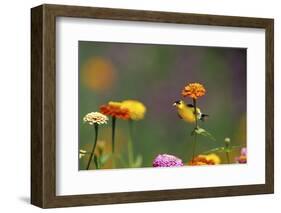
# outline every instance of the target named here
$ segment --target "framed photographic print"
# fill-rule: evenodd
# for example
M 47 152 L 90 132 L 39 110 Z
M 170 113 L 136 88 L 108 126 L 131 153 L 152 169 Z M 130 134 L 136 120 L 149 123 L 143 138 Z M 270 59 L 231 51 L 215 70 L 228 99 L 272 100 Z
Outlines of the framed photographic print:
M 56 5 L 42 5 L 31 9 L 31 87 L 32 105 L 31 178 L 31 203 L 43 208 L 169 200 L 273 193 L 274 189 L 274 72 L 274 26 L 273 19 L 193 14 Z

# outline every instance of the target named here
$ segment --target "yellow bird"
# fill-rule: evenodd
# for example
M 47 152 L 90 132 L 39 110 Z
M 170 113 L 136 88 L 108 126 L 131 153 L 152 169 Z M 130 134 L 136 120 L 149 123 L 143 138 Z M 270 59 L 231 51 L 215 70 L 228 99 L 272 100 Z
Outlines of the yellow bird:
M 180 100 L 175 102 L 174 101 L 173 107 L 174 105 L 177 109 L 179 117 L 185 121 L 190 123 L 194 123 L 195 121 L 195 114 L 197 114 L 197 120 L 199 120 L 204 121 L 208 115 L 206 114 L 201 113 L 201 110 L 197 107 L 196 106 L 196 111 L 197 113 L 194 112 L 194 106 L 191 104 L 186 104 L 184 101 Z

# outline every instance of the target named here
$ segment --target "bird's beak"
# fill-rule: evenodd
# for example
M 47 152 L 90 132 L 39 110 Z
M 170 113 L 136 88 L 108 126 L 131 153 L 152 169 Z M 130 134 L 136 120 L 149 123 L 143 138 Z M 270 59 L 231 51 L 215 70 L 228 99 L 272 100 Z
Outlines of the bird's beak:
M 178 104 L 174 103 L 173 102 L 173 106 L 176 106 Z

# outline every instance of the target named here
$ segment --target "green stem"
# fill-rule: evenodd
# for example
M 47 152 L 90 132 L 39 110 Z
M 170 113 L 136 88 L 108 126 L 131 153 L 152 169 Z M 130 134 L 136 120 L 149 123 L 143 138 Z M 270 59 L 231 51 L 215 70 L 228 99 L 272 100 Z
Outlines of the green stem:
M 94 162 L 97 170 L 98 169 L 100 168 L 98 160 L 99 160 L 97 156 L 94 156 Z
M 229 154 L 231 149 L 230 144 L 231 143 L 229 138 L 225 138 L 225 148 L 224 146 L 225 151 L 228 164 L 230 164 L 230 158 Z
M 230 164 L 230 159 L 229 152 L 226 152 L 226 156 L 228 164 Z
M 116 165 L 115 162 L 115 131 L 116 121 L 116 117 L 113 116 L 112 119 L 112 161 L 113 167 L 114 169 Z
M 196 106 L 196 99 L 193 98 L 194 113 L 195 119 L 195 129 L 194 129 L 195 131 L 198 127 L 197 113 Z M 195 158 L 195 154 L 197 139 L 197 134 L 198 133 L 194 132 L 194 139 L 193 148 L 192 159 L 192 163 L 194 159 Z
M 194 112 L 195 118 L 195 127 L 197 130 L 198 126 L 197 114 L 196 105 L 196 99 L 193 99 Z
M 192 163 L 195 157 L 196 144 L 197 140 L 197 135 L 196 134 L 198 133 L 195 133 L 194 138 L 193 148 L 192 157 Z
M 129 123 L 129 134 L 128 149 L 128 159 L 129 167 L 132 167 L 133 165 L 134 158 L 133 143 L 133 122 L 130 118 Z
M 93 157 L 94 156 L 94 152 L 96 147 L 98 135 L 98 124 L 96 124 L 94 125 L 95 129 L 95 133 L 94 142 L 92 149 L 92 151 L 90 155 L 88 163 L 86 168 L 88 171 Z

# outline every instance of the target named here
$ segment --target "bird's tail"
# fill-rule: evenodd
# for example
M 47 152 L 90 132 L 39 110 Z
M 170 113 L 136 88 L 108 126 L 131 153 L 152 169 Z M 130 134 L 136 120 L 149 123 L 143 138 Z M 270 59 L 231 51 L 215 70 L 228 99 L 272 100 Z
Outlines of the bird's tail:
M 200 118 L 201 121 L 204 121 L 210 116 L 206 114 L 202 114 Z

